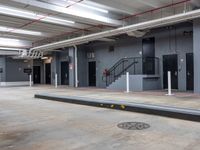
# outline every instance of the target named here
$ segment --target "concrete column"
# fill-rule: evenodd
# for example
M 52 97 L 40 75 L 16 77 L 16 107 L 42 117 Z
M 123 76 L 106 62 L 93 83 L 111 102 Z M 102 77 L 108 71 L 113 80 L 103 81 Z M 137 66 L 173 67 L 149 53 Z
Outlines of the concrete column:
M 70 47 L 69 50 L 69 55 L 70 59 L 69 66 L 69 86 L 74 87 L 75 87 L 75 66 L 74 68 L 75 59 L 74 61 L 75 56 L 75 52 L 73 47 Z
M 59 69 L 58 66 L 59 68 L 58 62 L 59 64 L 58 55 L 56 52 L 53 54 L 51 65 L 51 84 L 54 85 L 55 85 L 55 74 L 57 73 L 58 74 L 59 73 Z M 59 81 L 59 77 L 58 80 Z M 59 82 L 58 83 L 59 86 Z
M 199 67 L 200 61 L 200 19 L 196 19 L 198 20 L 194 20 L 193 29 L 193 45 L 194 61 L 194 93 L 200 93 L 200 65 Z

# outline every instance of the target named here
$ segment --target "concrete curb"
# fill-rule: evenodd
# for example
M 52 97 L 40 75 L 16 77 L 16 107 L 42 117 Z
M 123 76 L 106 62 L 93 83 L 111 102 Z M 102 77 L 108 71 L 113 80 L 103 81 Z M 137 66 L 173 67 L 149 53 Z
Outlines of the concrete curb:
M 200 122 L 200 111 L 198 110 L 181 108 L 164 106 L 154 105 L 149 104 L 133 103 L 116 101 L 108 100 L 103 100 L 87 98 L 79 97 L 61 96 L 50 94 L 35 94 L 35 98 L 43 99 L 47 100 L 51 100 L 55 101 L 64 102 L 75 104 L 91 106 L 96 107 L 106 108 L 120 110 L 134 112 L 149 114 L 155 115 L 162 116 L 179 119 L 187 120 L 191 121 Z

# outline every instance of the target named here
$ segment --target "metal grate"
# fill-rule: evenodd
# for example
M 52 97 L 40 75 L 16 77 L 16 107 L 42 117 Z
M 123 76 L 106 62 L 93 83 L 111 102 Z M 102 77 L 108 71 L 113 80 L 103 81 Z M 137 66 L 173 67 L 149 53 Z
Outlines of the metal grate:
M 122 122 L 124 123 L 119 123 L 117 126 L 122 129 L 129 130 L 143 130 L 151 127 L 150 126 L 150 125 L 145 123 L 139 122 Z

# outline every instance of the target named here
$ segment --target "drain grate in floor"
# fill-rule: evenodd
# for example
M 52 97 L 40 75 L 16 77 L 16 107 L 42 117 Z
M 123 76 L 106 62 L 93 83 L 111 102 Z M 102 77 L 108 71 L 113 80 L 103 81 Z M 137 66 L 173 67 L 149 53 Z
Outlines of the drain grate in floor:
M 151 125 L 141 122 L 122 122 L 124 123 L 119 123 L 117 126 L 122 129 L 129 130 L 143 130 L 151 127 L 149 126 Z

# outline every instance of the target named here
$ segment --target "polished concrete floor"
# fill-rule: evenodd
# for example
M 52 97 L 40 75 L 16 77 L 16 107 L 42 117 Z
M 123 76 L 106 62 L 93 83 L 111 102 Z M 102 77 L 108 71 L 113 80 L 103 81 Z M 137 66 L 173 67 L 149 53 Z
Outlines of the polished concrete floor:
M 54 93 L 68 93 L 80 95 L 85 91 L 90 92 L 85 89 L 76 90 L 63 88 L 55 89 L 52 87 L 44 87 L 24 87 L 0 88 L 0 150 L 115 150 L 185 150 L 199 150 L 200 144 L 200 123 L 155 116 L 114 110 L 91 107 L 58 102 L 35 99 L 33 97 L 35 93 L 47 92 Z M 145 130 L 124 130 L 117 127 L 117 124 L 123 122 L 144 122 L 150 125 L 151 127 Z M 95 89 L 89 91 L 95 95 L 95 91 L 103 92 L 105 96 L 116 92 L 107 92 Z M 117 91 L 117 95 L 121 95 Z

